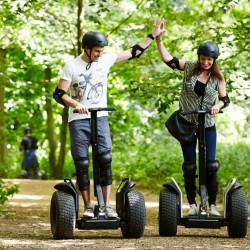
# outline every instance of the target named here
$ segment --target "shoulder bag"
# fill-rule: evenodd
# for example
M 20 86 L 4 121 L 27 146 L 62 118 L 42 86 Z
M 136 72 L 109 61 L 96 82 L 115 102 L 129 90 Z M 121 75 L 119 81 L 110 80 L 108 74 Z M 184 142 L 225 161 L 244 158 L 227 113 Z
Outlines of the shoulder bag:
M 193 123 L 187 121 L 182 117 L 180 116 L 179 111 L 180 110 L 176 110 L 168 119 L 165 123 L 165 125 L 167 128 L 170 134 L 174 137 L 181 143 L 188 143 L 192 142 L 195 136 L 196 132 L 196 125 Z

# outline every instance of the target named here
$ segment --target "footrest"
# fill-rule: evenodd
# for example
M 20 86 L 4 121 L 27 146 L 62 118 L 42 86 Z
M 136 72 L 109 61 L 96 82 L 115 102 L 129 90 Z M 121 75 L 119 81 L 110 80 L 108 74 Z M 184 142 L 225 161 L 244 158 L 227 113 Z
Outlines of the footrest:
M 94 217 L 95 218 L 82 218 L 77 220 L 76 223 L 76 227 L 79 229 L 84 229 L 88 230 L 95 229 L 118 229 L 120 225 L 120 218 L 110 218 L 102 219 Z
M 187 216 L 189 217 L 181 218 L 180 223 L 180 225 L 182 225 L 186 227 L 187 228 L 219 228 L 224 226 L 224 221 L 223 217 L 212 217 L 202 218 L 198 216 Z

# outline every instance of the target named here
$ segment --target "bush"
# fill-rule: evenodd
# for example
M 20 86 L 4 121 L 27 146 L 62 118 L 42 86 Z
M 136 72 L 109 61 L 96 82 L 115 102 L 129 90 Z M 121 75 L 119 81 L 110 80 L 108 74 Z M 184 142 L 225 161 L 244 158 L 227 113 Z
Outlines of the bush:
M 0 180 L 0 204 L 3 205 L 8 199 L 8 197 L 14 195 L 14 194 L 19 192 L 19 186 L 17 185 L 10 186 L 6 185 L 6 184 L 1 178 Z
M 244 186 L 242 188 L 247 194 L 249 200 L 250 198 L 250 193 L 247 192 L 250 186 L 250 179 L 249 175 L 250 163 L 250 157 L 249 159 L 250 151 L 250 146 L 244 142 L 240 142 L 235 144 L 218 144 L 217 157 L 220 162 L 220 169 L 218 173 L 219 183 L 220 187 L 224 190 L 229 182 L 232 178 L 236 178 L 237 182 Z
M 183 160 L 180 146 L 178 142 L 164 138 L 157 138 L 157 148 L 155 143 L 138 143 L 135 145 L 122 145 L 127 154 L 122 154 L 121 151 L 115 151 L 113 155 L 113 169 L 114 179 L 118 180 L 127 177 L 131 177 L 137 184 L 153 191 L 154 192 L 162 188 L 162 184 L 171 181 L 171 176 L 175 179 L 182 191 L 185 193 L 182 166 Z M 241 142 L 233 144 L 219 143 L 218 141 L 217 150 L 217 158 L 220 162 L 220 168 L 218 174 L 220 195 L 222 195 L 229 182 L 232 178 L 236 178 L 237 182 L 243 186 L 242 190 L 246 192 L 249 200 L 250 200 L 250 194 L 248 190 L 250 186 L 250 179 L 249 175 L 250 163 L 250 147 L 248 144 Z

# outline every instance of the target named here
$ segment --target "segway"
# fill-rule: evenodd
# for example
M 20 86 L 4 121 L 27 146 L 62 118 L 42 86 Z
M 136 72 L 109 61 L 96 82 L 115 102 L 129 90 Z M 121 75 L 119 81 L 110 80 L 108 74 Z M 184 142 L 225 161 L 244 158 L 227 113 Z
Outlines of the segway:
M 103 210 L 104 204 L 104 200 L 102 190 L 100 183 L 100 175 L 99 166 L 95 156 L 98 152 L 98 139 L 97 112 L 102 111 L 115 111 L 115 108 L 93 108 L 88 110 L 91 114 L 92 144 L 93 174 L 94 184 L 94 194 L 97 199 L 97 204 L 94 208 L 94 218 L 80 217 L 79 210 L 79 202 L 78 191 L 70 178 L 64 179 L 64 182 L 57 184 L 53 187 L 58 191 L 54 192 L 51 199 L 50 214 L 51 231 L 54 239 L 72 239 L 74 236 L 74 229 L 77 228 L 81 230 L 116 229 L 121 228 L 122 233 L 125 238 L 140 238 L 144 232 L 146 220 L 146 213 L 144 197 L 138 190 L 132 189 L 135 185 L 130 178 L 124 178 L 121 182 L 116 192 L 116 209 L 118 216 L 117 218 L 108 218 Z
M 198 214 L 197 216 L 183 216 L 182 192 L 175 180 L 171 177 L 171 182 L 163 184 L 164 188 L 160 193 L 159 202 L 159 234 L 162 236 L 175 236 L 177 232 L 177 225 L 185 226 L 187 228 L 220 228 L 227 225 L 228 236 L 232 238 L 241 238 L 246 237 L 248 220 L 248 206 L 246 194 L 241 189 L 242 185 L 236 182 L 236 178 L 232 178 L 225 190 L 223 198 L 223 207 L 224 211 L 223 216 L 210 216 L 207 210 L 206 199 L 207 194 L 206 185 L 206 153 L 205 130 L 205 116 L 209 111 L 198 110 L 200 111 L 193 111 L 180 113 L 183 115 L 198 114 L 198 118 L 199 126 L 198 124 L 199 168 L 199 188 L 200 202 Z

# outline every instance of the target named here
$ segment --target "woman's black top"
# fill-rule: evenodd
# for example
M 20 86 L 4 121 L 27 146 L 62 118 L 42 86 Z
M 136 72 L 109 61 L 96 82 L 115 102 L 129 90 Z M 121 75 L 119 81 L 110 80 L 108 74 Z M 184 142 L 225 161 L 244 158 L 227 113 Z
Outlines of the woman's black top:
M 205 91 L 206 86 L 207 85 L 203 83 L 198 80 L 197 80 L 195 84 L 194 91 L 197 95 L 199 97 L 203 95 Z
M 203 83 L 198 80 L 197 80 L 195 84 L 194 91 L 197 95 L 199 97 L 203 95 L 205 91 L 206 86 L 207 85 Z M 214 125 L 211 127 L 206 128 L 206 129 L 211 130 L 216 130 L 215 125 Z

